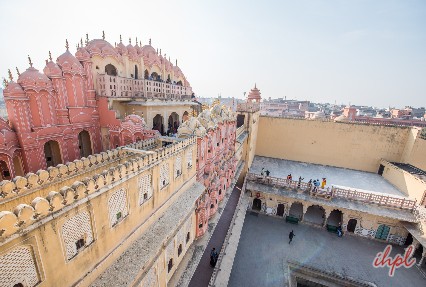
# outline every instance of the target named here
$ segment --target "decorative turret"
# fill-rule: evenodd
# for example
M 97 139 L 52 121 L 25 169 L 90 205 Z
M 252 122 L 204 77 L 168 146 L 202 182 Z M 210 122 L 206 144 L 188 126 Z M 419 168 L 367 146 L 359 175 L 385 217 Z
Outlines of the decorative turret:
M 247 102 L 260 102 L 261 98 L 261 94 L 259 88 L 258 90 L 255 83 L 255 86 L 250 92 L 248 95 L 247 100 Z

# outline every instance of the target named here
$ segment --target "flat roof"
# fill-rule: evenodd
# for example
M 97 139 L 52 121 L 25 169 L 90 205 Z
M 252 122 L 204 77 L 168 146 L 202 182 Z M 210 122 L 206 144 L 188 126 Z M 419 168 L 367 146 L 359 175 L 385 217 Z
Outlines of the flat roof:
M 270 176 L 284 178 L 286 178 L 288 174 L 292 174 L 293 180 L 297 180 L 300 175 L 306 183 L 310 180 L 326 178 L 327 182 L 326 187 L 334 186 L 349 189 L 355 189 L 361 191 L 371 191 L 376 193 L 380 193 L 388 195 L 395 195 L 407 198 L 409 197 L 400 191 L 380 175 L 373 173 L 323 165 L 314 164 L 260 156 L 255 156 L 251 167 L 250 168 L 250 172 L 260 174 L 262 167 L 270 171 Z

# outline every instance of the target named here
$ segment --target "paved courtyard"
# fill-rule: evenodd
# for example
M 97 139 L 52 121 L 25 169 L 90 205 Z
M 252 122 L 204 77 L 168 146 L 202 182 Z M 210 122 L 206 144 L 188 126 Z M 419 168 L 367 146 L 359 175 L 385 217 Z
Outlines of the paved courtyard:
M 282 219 L 259 214 L 254 215 L 249 211 L 246 216 L 228 286 L 232 287 L 247 286 L 287 286 L 285 279 L 285 273 L 288 269 L 287 260 L 294 261 L 329 272 L 333 272 L 360 280 L 368 281 L 380 286 L 426 286 L 426 280 L 415 266 L 407 269 L 402 267 L 397 269 L 393 278 L 388 276 L 388 268 L 376 269 L 371 265 L 377 253 L 383 251 L 387 244 L 376 241 L 348 235 L 340 238 L 335 234 L 322 229 L 303 224 L 295 225 L 286 222 Z M 392 258 L 397 253 L 403 254 L 404 248 L 393 246 Z M 295 237 L 290 246 L 288 242 L 288 233 L 294 229 Z
M 255 156 L 253 163 L 250 169 L 251 172 L 260 174 L 262 168 L 268 169 L 271 173 L 270 176 L 284 178 L 291 173 L 294 180 L 298 180 L 299 176 L 303 177 L 305 182 L 316 179 L 322 180 L 322 178 L 327 178 L 327 186 L 339 186 L 339 187 L 378 192 L 406 197 L 404 194 L 378 174 L 342 168 L 293 161 L 259 156 Z

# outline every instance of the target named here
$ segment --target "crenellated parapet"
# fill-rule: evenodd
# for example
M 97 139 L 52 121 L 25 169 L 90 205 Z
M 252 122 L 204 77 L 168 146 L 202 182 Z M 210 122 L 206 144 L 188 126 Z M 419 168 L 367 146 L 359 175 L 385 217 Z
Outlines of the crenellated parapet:
M 143 141 L 91 156 L 63 165 L 52 167 L 47 170 L 41 170 L 36 173 L 30 173 L 23 177 L 16 177 L 12 180 L 0 182 L 1 197 L 0 202 L 0 241 L 44 218 L 74 203 L 89 198 L 93 193 L 109 191 L 110 187 L 121 182 L 127 178 L 153 165 L 157 164 L 191 146 L 196 144 L 196 137 L 191 137 L 182 141 L 171 144 L 166 147 L 158 148 L 158 142 L 155 138 Z M 135 154 L 125 148 L 145 150 L 150 150 L 153 152 L 145 155 Z

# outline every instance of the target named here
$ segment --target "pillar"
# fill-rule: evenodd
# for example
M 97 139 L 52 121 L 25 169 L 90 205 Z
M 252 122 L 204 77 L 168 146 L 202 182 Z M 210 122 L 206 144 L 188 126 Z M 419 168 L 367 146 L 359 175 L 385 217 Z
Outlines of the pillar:
M 307 211 L 308 207 L 306 204 L 305 206 L 302 202 L 303 214 L 302 212 L 301 222 L 305 221 L 304 220 L 304 216 Z
M 323 227 L 326 227 L 326 225 L 329 215 L 330 217 L 331 210 L 327 209 L 325 209 L 324 219 L 323 223 Z

